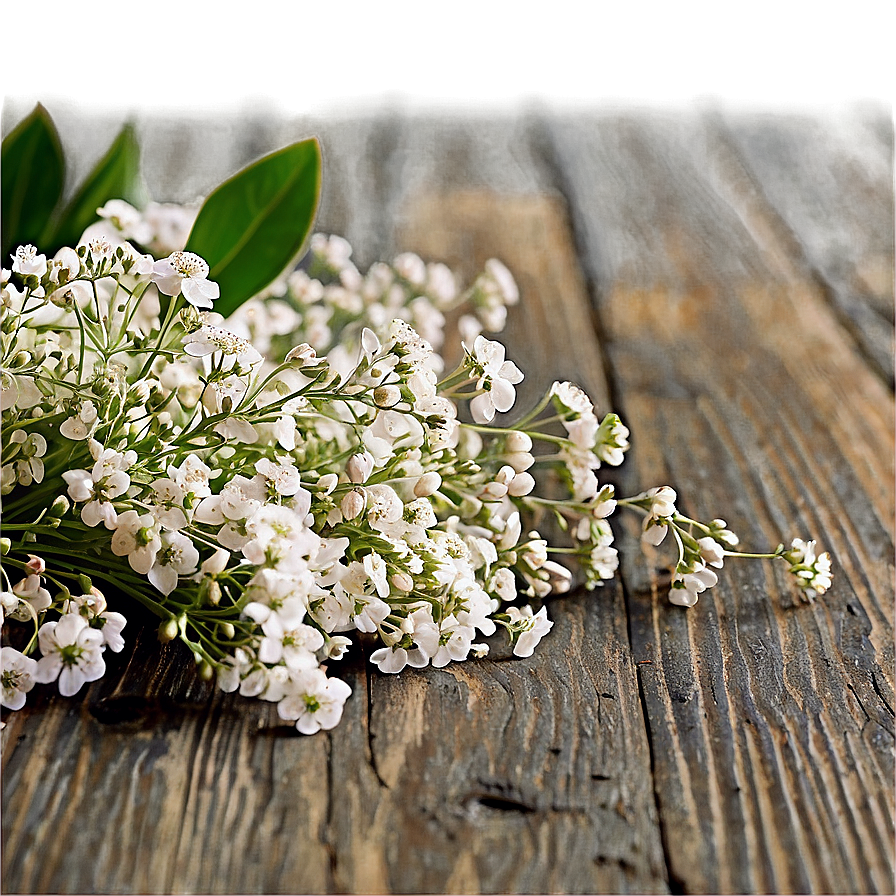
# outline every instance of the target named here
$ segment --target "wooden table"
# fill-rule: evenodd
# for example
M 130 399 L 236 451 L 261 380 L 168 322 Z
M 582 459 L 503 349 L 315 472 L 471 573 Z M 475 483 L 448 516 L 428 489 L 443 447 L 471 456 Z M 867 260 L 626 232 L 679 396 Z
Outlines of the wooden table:
M 578 381 L 631 427 L 633 446 L 615 481 L 628 493 L 663 483 L 678 489 L 681 509 L 698 518 L 724 517 L 745 543 L 762 550 L 795 536 L 818 538 L 835 559 L 835 586 L 813 605 L 800 602 L 779 565 L 733 562 L 690 612 L 667 604 L 668 556 L 645 557 L 637 542 L 637 521 L 620 522 L 621 575 L 605 588 L 552 601 L 553 633 L 529 660 L 497 658 L 387 676 L 357 657 L 342 671 L 354 690 L 338 729 L 306 739 L 280 721 L 271 705 L 218 693 L 179 665 L 176 648 L 126 628 L 131 647 L 109 674 L 74 700 L 38 696 L 3 729 L 3 890 L 7 892 L 108 893 L 499 892 L 894 892 L 894 486 L 892 125 L 879 111 L 860 108 L 834 118 L 768 117 L 694 110 L 686 114 L 555 114 L 548 110 L 495 118 L 415 119 L 396 114 L 327 121 L 287 121 L 261 116 L 224 124 L 147 120 L 141 124 L 150 183 L 159 198 L 184 198 L 208 188 L 256 154 L 315 132 L 321 136 L 326 167 L 319 229 L 347 236 L 361 266 L 408 249 L 472 275 L 493 255 L 514 271 L 523 296 L 506 333 L 508 353 L 527 372 L 520 407 L 560 377 Z M 62 135 L 83 145 L 115 124 L 69 116 Z

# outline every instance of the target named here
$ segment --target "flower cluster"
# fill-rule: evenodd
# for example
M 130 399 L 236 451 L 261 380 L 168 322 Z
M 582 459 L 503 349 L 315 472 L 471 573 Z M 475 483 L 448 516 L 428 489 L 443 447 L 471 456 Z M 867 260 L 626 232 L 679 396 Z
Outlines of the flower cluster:
M 104 650 L 120 651 L 128 599 L 158 615 L 162 640 L 180 639 L 190 647 L 203 677 L 216 677 L 220 688 L 277 703 L 278 714 L 306 734 L 337 725 L 350 688 L 330 671 L 357 638 L 370 642 L 370 660 L 385 674 L 487 655 L 487 639 L 503 628 L 516 656 L 528 657 L 552 626 L 542 599 L 570 589 L 577 568 L 590 588 L 614 576 L 619 560 L 608 519 L 621 506 L 644 514 L 644 540 L 656 545 L 671 531 L 680 551 L 669 599 L 691 607 L 738 542 L 720 519 L 705 525 L 677 514 L 675 491 L 664 486 L 624 500 L 597 478 L 602 465 L 619 465 L 629 445 L 628 430 L 614 413 L 598 414 L 587 394 L 570 382 L 556 382 L 539 403 L 508 426 L 497 415 L 512 412 L 523 372 L 486 333 L 499 332 L 519 293 L 508 270 L 494 259 L 466 290 L 448 268 L 407 253 L 360 273 L 345 239 L 316 235 L 307 262 L 225 320 L 213 311 L 220 292 L 205 263 L 150 218 L 118 200 L 107 204 L 80 244 L 47 258 L 32 245 L 19 246 L 2 278 L 3 622 L 25 623 L 21 648 L 2 647 L 2 705 L 20 709 L 34 683 L 57 681 L 61 694 L 72 694 L 104 673 Z M 830 583 L 829 560 L 797 540 L 790 551 L 777 550 L 805 591 L 820 594 Z M 451 371 L 440 353 L 447 318 L 456 317 L 463 341 L 462 358 Z M 551 545 L 535 526 L 556 520 L 561 542 Z M 142 250 L 164 245 L 165 258 Z

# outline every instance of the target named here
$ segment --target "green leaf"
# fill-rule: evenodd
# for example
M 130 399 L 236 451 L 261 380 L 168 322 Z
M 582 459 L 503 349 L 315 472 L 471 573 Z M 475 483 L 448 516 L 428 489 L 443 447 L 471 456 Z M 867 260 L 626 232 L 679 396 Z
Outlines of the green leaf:
M 221 295 L 215 304 L 215 310 L 226 316 L 273 281 L 296 259 L 311 229 L 319 200 L 321 163 L 319 144 L 314 138 L 293 144 L 260 159 L 221 184 L 203 203 L 187 241 L 186 250 L 200 255 L 210 266 L 209 278 L 220 285 Z
M 143 199 L 139 170 L 139 146 L 133 126 L 128 123 L 118 135 L 107 152 L 98 162 L 69 203 L 48 240 L 53 251 L 64 245 L 74 246 L 86 228 L 100 218 L 96 210 L 111 199 L 119 198 L 135 204 Z
M 2 177 L 0 183 L 2 226 L 0 249 L 3 264 L 8 265 L 11 250 L 22 244 L 33 243 L 43 252 L 46 248 L 39 243 L 63 191 L 65 172 L 64 160 L 59 137 L 48 111 L 39 103 L 32 112 L 2 141 Z

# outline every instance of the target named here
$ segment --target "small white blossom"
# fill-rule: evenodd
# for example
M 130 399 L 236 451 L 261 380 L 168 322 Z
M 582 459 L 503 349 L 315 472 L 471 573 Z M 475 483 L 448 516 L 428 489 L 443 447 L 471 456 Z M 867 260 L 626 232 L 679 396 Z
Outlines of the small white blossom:
M 671 487 L 663 486 L 651 489 L 646 492 L 646 497 L 650 499 L 650 506 L 648 514 L 643 523 L 642 540 L 655 546 L 660 544 L 664 538 L 669 525 L 676 512 L 675 503 L 677 499 L 677 494 Z
M 515 629 L 519 633 L 516 638 L 513 650 L 514 655 L 521 657 L 527 657 L 532 655 L 536 646 L 540 641 L 553 627 L 553 622 L 547 619 L 546 607 L 542 607 L 537 613 L 533 615 L 532 608 L 528 605 L 522 608 L 511 607 L 506 611 Z
M 37 661 L 8 646 L 4 646 L 0 651 L 0 685 L 2 685 L 2 706 L 12 710 L 22 709 L 26 701 L 26 695 L 33 687 L 36 680 L 37 668 Z
M 673 577 L 672 587 L 669 596 L 670 602 L 676 605 L 690 607 L 696 604 L 699 594 L 717 583 L 718 577 L 712 570 L 708 569 L 705 563 L 697 561 L 691 569 L 686 571 L 676 571 Z
M 81 441 L 90 437 L 98 424 L 98 414 L 94 403 L 86 398 L 81 404 L 77 413 L 60 424 L 59 431 L 65 437 L 75 441 Z
M 815 540 L 807 541 L 797 538 L 792 540 L 791 549 L 783 554 L 784 558 L 790 563 L 790 572 L 795 578 L 801 588 L 806 599 L 811 601 L 817 595 L 822 594 L 829 589 L 832 583 L 831 572 L 831 558 L 827 552 L 816 554 Z
M 154 263 L 151 278 L 161 292 L 169 296 L 176 296 L 182 294 L 189 303 L 197 307 L 211 309 L 213 305 L 213 301 L 219 297 L 220 291 L 218 284 L 208 280 L 209 266 L 201 257 L 191 252 L 176 251 L 163 260 Z
M 493 420 L 497 411 L 506 412 L 512 408 L 516 397 L 514 386 L 523 380 L 523 374 L 512 361 L 505 360 L 505 347 L 499 343 L 491 341 L 480 335 L 476 337 L 471 355 L 478 380 L 477 388 L 485 391 L 471 400 L 470 409 L 475 421 L 480 424 L 488 423 Z
M 102 655 L 103 636 L 101 632 L 90 627 L 86 619 L 78 614 L 68 613 L 59 620 L 43 623 L 38 633 L 39 646 L 43 657 L 38 661 L 35 678 L 38 682 L 48 683 L 59 679 L 59 691 L 62 696 L 71 696 L 78 692 L 84 683 L 94 681 L 105 673 L 105 665 Z
M 336 726 L 342 715 L 344 702 L 351 693 L 351 688 L 342 680 L 335 678 L 327 678 L 324 672 L 318 668 L 297 673 L 292 679 L 288 687 L 288 695 L 279 702 L 277 708 L 281 718 L 296 722 L 296 727 L 302 734 L 312 734 L 322 729 L 328 730 Z
M 47 270 L 47 263 L 45 254 L 39 254 L 35 246 L 29 244 L 17 247 L 13 259 L 12 270 L 23 276 L 33 275 L 39 279 L 43 277 Z

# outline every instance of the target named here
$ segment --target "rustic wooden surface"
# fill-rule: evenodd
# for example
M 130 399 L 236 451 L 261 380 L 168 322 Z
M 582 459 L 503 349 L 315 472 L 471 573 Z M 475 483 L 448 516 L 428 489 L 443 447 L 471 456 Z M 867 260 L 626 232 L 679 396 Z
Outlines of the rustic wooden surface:
M 668 556 L 643 556 L 633 526 L 620 525 L 621 575 L 605 588 L 551 602 L 555 630 L 531 659 L 492 659 L 381 676 L 358 650 L 343 672 L 354 689 L 341 724 L 330 734 L 300 737 L 266 704 L 213 692 L 144 631 L 104 678 L 73 700 L 39 695 L 3 729 L 3 892 L 106 893 L 894 892 L 894 490 L 892 126 L 880 113 L 860 109 L 831 118 L 693 114 L 523 115 L 502 120 L 373 118 L 287 122 L 263 114 L 235 123 L 142 122 L 149 185 L 158 198 L 189 199 L 261 152 L 314 132 L 322 138 L 326 171 L 319 228 L 347 236 L 362 266 L 405 249 L 454 265 L 469 276 L 491 255 L 503 259 L 517 277 L 523 297 L 506 330 L 508 353 L 527 372 L 520 401 L 531 400 L 558 377 L 577 380 L 632 428 L 632 451 L 614 479 L 628 492 L 670 483 L 691 516 L 724 516 L 743 541 L 760 549 L 796 535 L 818 538 L 835 558 L 835 586 L 812 606 L 798 601 L 778 567 L 729 562 L 718 583 L 690 612 L 667 604 Z M 97 156 L 116 125 L 61 116 L 62 136 Z

